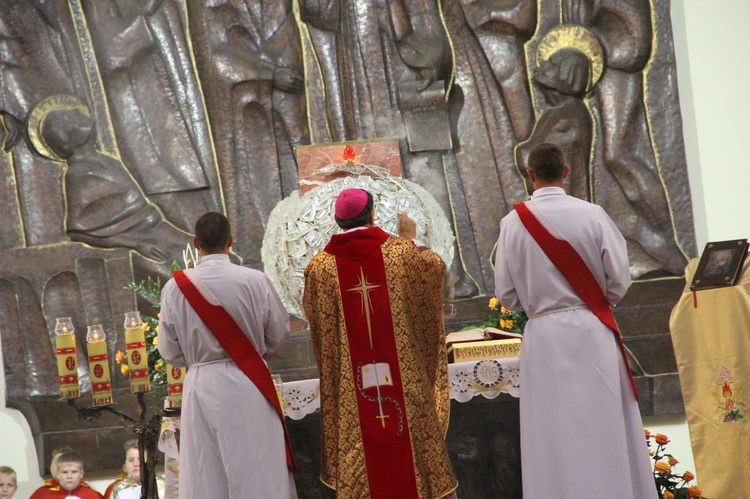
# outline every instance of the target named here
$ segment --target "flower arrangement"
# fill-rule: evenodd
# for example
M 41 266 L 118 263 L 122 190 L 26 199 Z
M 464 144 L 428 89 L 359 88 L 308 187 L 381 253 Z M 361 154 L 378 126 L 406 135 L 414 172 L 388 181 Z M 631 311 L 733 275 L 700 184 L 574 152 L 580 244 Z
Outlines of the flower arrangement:
M 501 305 L 496 297 L 492 297 L 489 301 L 488 306 L 490 311 L 481 322 L 466 327 L 461 330 L 491 327 L 514 333 L 523 334 L 524 329 L 528 318 L 525 312 L 521 311 L 512 311 Z
M 662 499 L 699 499 L 703 497 L 700 488 L 694 485 L 689 487 L 689 483 L 696 477 L 689 470 L 681 474 L 676 473 L 675 466 L 680 462 L 666 451 L 666 446 L 670 441 L 667 436 L 659 433 L 655 434 L 651 434 L 649 430 L 644 430 L 646 439 L 649 447 L 649 452 L 654 462 L 654 477 L 657 489 Z M 655 450 L 651 450 L 652 444 L 652 440 L 655 445 Z

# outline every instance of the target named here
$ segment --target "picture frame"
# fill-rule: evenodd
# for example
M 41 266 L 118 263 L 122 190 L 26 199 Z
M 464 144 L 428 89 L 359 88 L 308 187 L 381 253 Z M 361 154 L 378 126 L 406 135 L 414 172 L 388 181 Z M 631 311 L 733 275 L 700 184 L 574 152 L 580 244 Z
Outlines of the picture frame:
M 689 286 L 692 291 L 714 288 L 732 286 L 737 282 L 743 263 L 748 251 L 748 239 L 743 239 L 732 240 L 707 243 L 701 256 L 698 267 Z

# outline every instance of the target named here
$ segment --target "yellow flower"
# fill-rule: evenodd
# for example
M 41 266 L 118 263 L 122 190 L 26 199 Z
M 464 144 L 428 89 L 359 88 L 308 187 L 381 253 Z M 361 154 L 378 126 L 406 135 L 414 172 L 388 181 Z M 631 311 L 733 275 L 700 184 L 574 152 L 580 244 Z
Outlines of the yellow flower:
M 158 347 L 158 336 L 154 336 L 152 343 L 154 347 Z
M 679 461 L 672 456 L 668 456 L 668 461 L 670 465 L 672 467 L 679 463 Z
M 122 364 L 120 368 L 123 375 L 127 375 L 129 371 L 129 368 L 127 364 Z
M 499 304 L 499 300 L 495 297 L 492 297 L 489 301 L 489 308 L 494 310 Z
M 163 362 L 157 362 L 154 367 L 157 372 L 162 372 L 164 367 L 164 366 Z
M 503 306 L 501 306 L 501 311 L 500 309 L 501 314 L 506 315 L 510 314 L 512 311 L 508 309 Z
M 657 433 L 655 437 L 654 437 L 657 444 L 663 446 L 670 442 L 669 438 L 665 435 L 658 433 Z
M 158 334 L 159 330 L 159 326 L 158 324 L 155 328 L 155 332 L 157 332 Z
M 145 321 L 142 325 L 142 328 L 144 332 L 149 331 L 150 329 L 150 324 L 146 322 Z
M 695 477 L 690 471 L 686 471 L 683 475 L 682 478 L 685 482 L 689 482 L 693 480 Z
M 115 358 L 117 363 L 120 364 L 122 363 L 125 358 L 125 357 L 124 353 L 121 350 L 117 350 Z
M 674 495 L 670 492 L 671 491 L 665 490 L 662 495 L 662 498 L 665 499 L 674 499 Z
M 702 493 L 701 489 L 696 486 L 692 486 L 688 488 L 688 492 L 690 496 L 690 498 L 695 498 L 699 499 L 702 497 Z
M 661 461 L 660 461 L 656 463 L 654 468 L 656 472 L 660 473 L 661 474 L 665 474 L 669 472 L 670 471 L 670 467 L 668 463 Z

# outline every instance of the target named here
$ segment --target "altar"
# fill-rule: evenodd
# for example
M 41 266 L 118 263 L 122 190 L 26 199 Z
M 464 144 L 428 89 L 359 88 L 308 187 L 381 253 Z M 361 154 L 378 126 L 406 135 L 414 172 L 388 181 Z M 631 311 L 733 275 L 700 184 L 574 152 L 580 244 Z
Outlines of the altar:
M 449 364 L 449 377 L 451 408 L 449 429 L 446 437 L 450 458 L 459 483 L 457 494 L 461 499 L 509 499 L 522 498 L 521 485 L 519 395 L 519 373 L 518 358 L 507 358 L 483 360 Z M 295 479 L 299 499 L 335 498 L 335 493 L 320 482 L 320 400 L 319 379 L 313 378 L 282 383 L 282 400 L 298 468 Z M 178 464 L 175 431 L 179 426 L 179 418 L 164 418 L 160 450 L 166 452 L 168 491 L 171 483 L 176 483 Z
M 519 396 L 519 379 L 518 358 L 509 358 L 485 360 L 449 364 L 450 399 L 459 402 L 467 402 L 476 396 L 481 395 L 487 399 L 493 399 L 504 393 L 516 398 Z M 315 378 L 284 383 L 282 388 L 284 410 L 287 417 L 293 420 L 300 420 L 320 409 L 320 401 L 319 380 Z
M 449 364 L 449 377 L 451 406 L 450 425 L 446 439 L 452 463 L 459 482 L 458 497 L 468 499 L 521 498 L 521 484 L 519 414 L 519 381 L 518 358 L 504 358 Z M 336 495 L 319 481 L 320 457 L 319 413 L 320 395 L 318 378 L 287 382 L 283 384 L 283 404 L 298 466 L 298 472 L 295 476 L 299 498 L 332 498 Z

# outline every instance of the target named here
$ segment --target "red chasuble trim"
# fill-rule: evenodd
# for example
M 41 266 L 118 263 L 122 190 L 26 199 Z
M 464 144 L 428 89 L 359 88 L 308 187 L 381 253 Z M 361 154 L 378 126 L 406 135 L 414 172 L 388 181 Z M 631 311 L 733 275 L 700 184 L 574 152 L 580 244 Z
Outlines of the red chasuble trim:
M 369 488 L 371 498 L 399 497 L 405 499 L 418 498 L 415 466 L 408 423 L 385 268 L 381 249 L 379 245 L 363 260 L 352 259 L 340 254 L 335 257 L 353 376 L 356 383 L 356 397 Z M 357 242 L 352 241 L 352 246 L 357 246 Z
M 287 465 L 292 471 L 296 471 L 293 452 L 283 413 L 280 404 L 276 389 L 267 366 L 251 342 L 227 311 L 220 305 L 214 305 L 208 302 L 181 269 L 173 273 L 175 281 L 189 303 L 226 352 L 247 377 L 254 383 L 264 397 L 269 401 L 276 411 L 282 424 L 284 431 Z
M 638 399 L 638 393 L 618 327 L 615 320 L 610 307 L 603 292 L 590 269 L 575 249 L 568 241 L 555 238 L 527 207 L 525 203 L 516 203 L 514 207 L 520 218 L 521 222 L 551 261 L 582 300 L 601 322 L 612 330 L 616 338 L 626 366 L 635 398 Z

